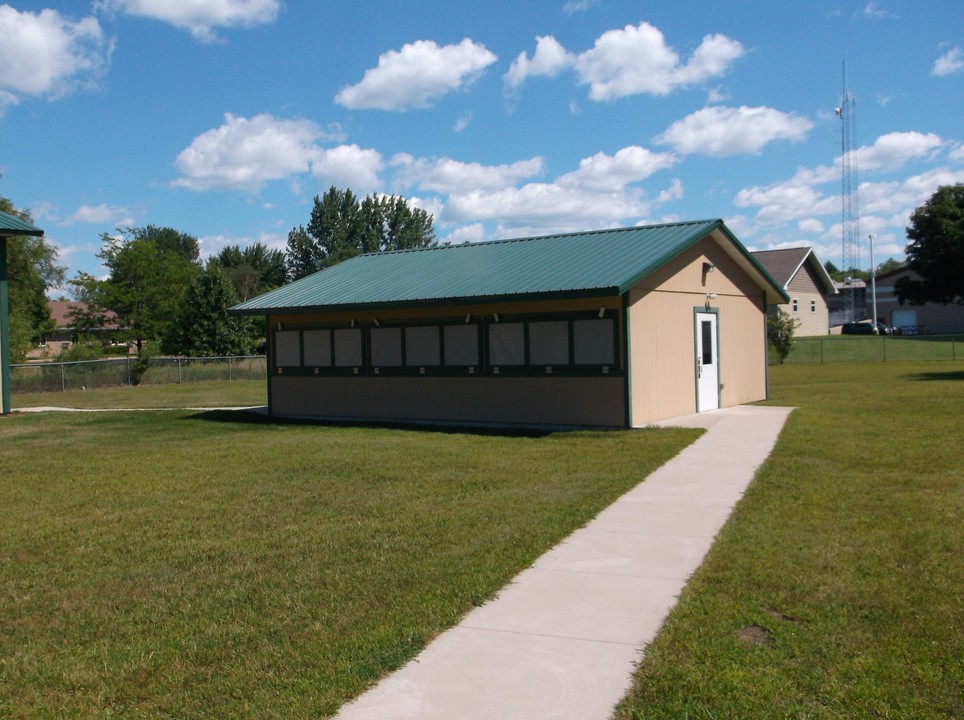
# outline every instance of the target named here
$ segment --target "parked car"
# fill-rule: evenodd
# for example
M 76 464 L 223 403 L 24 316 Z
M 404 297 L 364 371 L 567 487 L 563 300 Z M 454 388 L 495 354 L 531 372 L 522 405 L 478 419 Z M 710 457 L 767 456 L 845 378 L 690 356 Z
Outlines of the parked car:
M 893 333 L 893 329 L 881 322 L 876 322 L 876 330 L 872 323 L 865 321 L 860 322 L 853 322 L 844 324 L 841 329 L 842 334 L 865 334 L 874 335 L 872 334 L 888 335 Z
M 875 334 L 873 326 L 871 324 L 863 322 L 851 322 L 843 325 L 841 329 L 841 334 L 851 334 L 855 335 L 860 334 Z

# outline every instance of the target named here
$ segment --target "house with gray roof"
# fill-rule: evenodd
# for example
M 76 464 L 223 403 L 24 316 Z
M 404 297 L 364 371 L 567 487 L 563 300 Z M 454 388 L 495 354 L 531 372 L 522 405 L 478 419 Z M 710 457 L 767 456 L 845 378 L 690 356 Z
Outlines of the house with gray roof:
M 817 256 L 810 247 L 795 248 L 753 252 L 753 256 L 781 286 L 789 298 L 788 302 L 780 303 L 772 306 L 783 310 L 800 323 L 795 332 L 796 337 L 825 335 L 829 334 L 830 322 L 828 307 L 828 296 L 839 294 L 838 289 Z
M 266 317 L 269 413 L 273 416 L 467 425 L 633 428 L 667 418 L 765 399 L 767 392 L 766 306 L 789 300 L 784 291 L 719 219 L 416 249 L 359 256 L 232 307 L 232 314 Z

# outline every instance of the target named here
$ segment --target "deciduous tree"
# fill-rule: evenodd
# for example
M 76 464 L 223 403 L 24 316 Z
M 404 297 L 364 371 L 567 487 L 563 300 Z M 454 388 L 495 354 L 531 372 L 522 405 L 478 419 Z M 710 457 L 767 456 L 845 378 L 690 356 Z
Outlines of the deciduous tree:
M 238 300 L 230 279 L 217 261 L 213 261 L 193 279 L 161 345 L 166 352 L 191 356 L 225 356 L 250 354 L 254 344 L 251 321 L 245 318 L 230 317 L 226 311 Z
M 316 196 L 308 225 L 294 228 L 289 232 L 286 259 L 289 278 L 294 280 L 362 253 L 372 253 L 431 246 L 435 241 L 432 216 L 425 210 L 410 206 L 405 199 L 397 196 L 370 195 L 359 201 L 351 190 L 342 190 L 332 187 L 321 197 Z
M 778 354 L 780 364 L 782 364 L 793 348 L 795 331 L 801 321 L 791 317 L 789 313 L 779 308 L 767 313 L 767 336 L 768 342 Z
M 927 201 L 910 215 L 911 224 L 906 231 L 910 242 L 905 249 L 909 268 L 918 275 L 920 279 L 905 277 L 895 282 L 895 291 L 901 304 L 921 305 L 927 302 L 964 304 L 964 183 L 951 186 L 940 186 Z
M 231 282 L 240 302 L 257 295 L 283 285 L 286 279 L 285 256 L 280 250 L 272 250 L 262 243 L 257 242 L 242 248 L 236 245 L 225 246 L 212 260 L 222 268 Z
M 88 314 L 102 317 L 105 310 L 114 311 L 117 322 L 137 344 L 139 353 L 145 340 L 158 340 L 165 336 L 172 318 L 179 308 L 185 292 L 201 269 L 195 259 L 197 243 L 192 237 L 167 228 L 130 228 L 120 231 L 120 238 L 102 234 L 102 248 L 99 255 L 110 274 L 106 280 L 100 280 L 82 272 L 72 282 L 78 289 L 78 297 L 88 303 Z
M 23 359 L 31 347 L 37 343 L 41 337 L 53 331 L 54 325 L 47 303 L 47 291 L 64 283 L 65 269 L 57 263 L 57 250 L 42 237 L 19 236 L 7 238 L 7 266 L 10 334 L 9 345 L 11 356 L 17 360 Z M 16 209 L 6 197 L 0 197 L 0 210 L 32 223 L 31 214 Z

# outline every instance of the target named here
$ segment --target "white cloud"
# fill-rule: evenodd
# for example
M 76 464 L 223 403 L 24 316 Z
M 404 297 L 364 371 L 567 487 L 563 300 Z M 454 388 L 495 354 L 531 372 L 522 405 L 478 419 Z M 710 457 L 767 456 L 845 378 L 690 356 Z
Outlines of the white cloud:
M 863 15 L 868 18 L 883 19 L 898 19 L 899 16 L 889 11 L 882 9 L 877 2 L 871 1 L 863 8 Z
M 400 51 L 388 51 L 380 56 L 377 67 L 367 70 L 359 83 L 342 88 L 335 97 L 335 102 L 350 109 L 403 110 L 428 107 L 448 92 L 463 89 L 474 83 L 486 68 L 497 60 L 496 56 L 483 46 L 466 38 L 459 44 L 439 47 L 434 41 L 422 40 L 404 45 Z
M 284 178 L 290 175 L 309 171 L 309 162 L 318 156 L 319 150 L 314 143 L 323 133 L 314 123 L 306 120 L 278 120 L 267 114 L 262 114 L 249 119 L 225 113 L 225 123 L 196 137 L 189 146 L 178 155 L 175 164 L 183 176 L 173 184 L 195 190 L 219 190 L 242 189 L 253 191 L 260 189 L 266 181 Z
M 932 71 L 932 75 L 939 77 L 946 76 L 961 71 L 964 67 L 964 54 L 959 46 L 956 46 L 935 61 Z
M 460 133 L 466 129 L 470 123 L 472 119 L 472 113 L 466 113 L 459 117 L 453 127 L 453 132 Z
M 656 28 L 644 22 L 637 26 L 628 25 L 624 29 L 608 31 L 598 38 L 593 48 L 579 55 L 575 64 L 580 83 L 590 85 L 590 97 L 600 102 L 637 94 L 666 95 L 678 87 L 692 85 L 723 74 L 732 62 L 744 54 L 744 47 L 738 42 L 719 34 L 706 36 L 686 64 L 680 64 L 680 58 L 674 50 L 666 45 L 663 34 Z
M 312 162 L 311 172 L 323 186 L 335 185 L 351 187 L 355 191 L 365 192 L 377 189 L 379 185 L 379 175 L 384 163 L 380 153 L 372 149 L 364 149 L 354 144 L 319 150 Z
M 390 163 L 396 168 L 395 182 L 403 187 L 416 186 L 424 190 L 447 193 L 466 193 L 474 190 L 493 191 L 539 175 L 543 172 L 544 165 L 541 156 L 508 164 L 486 166 L 479 163 L 466 163 L 447 158 L 443 158 L 431 160 L 423 158 L 416 159 L 406 154 L 397 154 Z
M 822 233 L 825 229 L 824 223 L 817 219 L 813 218 L 808 218 L 799 221 L 797 224 L 798 230 L 802 233 L 812 233 L 817 234 Z
M 778 140 L 803 141 L 814 124 L 811 120 L 792 113 L 786 113 L 767 107 L 752 108 L 744 106 L 737 108 L 713 106 L 704 108 L 674 123 L 654 141 L 660 144 L 670 145 L 678 152 L 685 154 L 700 154 L 722 157 L 744 154 L 759 154 L 766 144 Z
M 512 63 L 509 70 L 504 76 L 504 82 L 507 90 L 513 90 L 517 88 L 529 77 L 544 77 L 555 78 L 562 70 L 572 67 L 576 59 L 552 36 L 539 36 L 537 40 L 536 50 L 531 60 L 524 51 Z
M 525 53 L 519 55 L 504 78 L 507 89 L 516 89 L 530 76 L 554 77 L 564 69 L 573 68 L 580 84 L 590 86 L 589 97 L 597 101 L 609 101 L 636 94 L 665 95 L 680 87 L 692 86 L 725 74 L 731 64 L 745 53 L 744 45 L 721 34 L 706 35 L 686 63 L 682 63 L 679 55 L 667 45 L 662 32 L 650 24 L 643 22 L 636 26 L 628 25 L 621 29 L 607 31 L 597 38 L 593 48 L 577 55 L 568 52 L 554 37 L 546 36 L 537 38 L 537 48 L 531 60 Z
M 931 133 L 926 134 L 914 131 L 888 133 L 877 138 L 873 145 L 860 148 L 853 153 L 859 171 L 875 170 L 886 171 L 898 169 L 911 160 L 927 159 L 944 146 L 944 142 L 938 135 Z
M 106 38 L 97 20 L 91 16 L 75 22 L 62 17 L 57 11 L 46 9 L 38 13 L 20 12 L 8 5 L 0 5 L 0 94 L 0 108 L 17 103 L 17 95 L 47 96 L 57 98 L 79 87 L 93 87 L 108 67 L 114 42 Z
M 214 28 L 249 27 L 274 22 L 281 4 L 278 0 L 102 0 L 95 6 L 105 10 L 158 20 L 188 31 L 198 40 L 208 42 L 216 40 Z
M 556 181 L 560 186 L 579 188 L 596 191 L 620 191 L 629 183 L 644 180 L 657 171 L 671 167 L 678 161 L 678 157 L 670 153 L 654 153 L 637 145 L 620 149 L 612 157 L 601 152 L 581 160 L 579 169 L 564 175 Z
M 599 0 L 568 0 L 563 7 L 563 12 L 567 15 L 572 15 L 578 12 L 586 11 L 598 3 Z
M 949 153 L 949 157 L 952 161 L 959 162 L 964 162 L 964 145 L 958 145 Z
M 649 205 L 642 200 L 641 193 L 608 193 L 590 192 L 549 183 L 530 183 L 518 188 L 511 187 L 491 192 L 478 191 L 450 196 L 445 207 L 446 222 L 498 220 L 505 228 L 538 226 L 547 232 L 578 228 L 597 227 L 601 224 L 611 224 L 621 219 L 648 214 Z
M 485 227 L 483 223 L 474 223 L 458 227 L 448 234 L 443 241 L 453 244 L 458 244 L 470 242 L 476 242 L 484 240 L 486 236 Z
M 78 224 L 98 224 L 103 225 L 108 224 L 118 227 L 122 227 L 132 225 L 134 221 L 127 208 L 112 206 L 105 204 L 100 204 L 95 206 L 83 205 L 63 221 L 65 225 Z

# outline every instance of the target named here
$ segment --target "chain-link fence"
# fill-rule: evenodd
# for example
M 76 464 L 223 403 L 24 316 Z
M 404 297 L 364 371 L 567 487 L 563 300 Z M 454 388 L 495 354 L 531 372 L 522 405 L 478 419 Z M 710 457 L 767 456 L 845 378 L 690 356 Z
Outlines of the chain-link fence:
M 785 362 L 789 364 L 801 363 L 869 362 L 949 360 L 964 360 L 964 333 L 955 335 L 903 336 L 882 335 L 878 336 L 838 336 L 797 338 L 791 351 Z M 770 364 L 776 364 L 780 359 L 770 347 Z
M 252 356 L 187 358 L 183 357 L 156 357 L 149 360 L 145 370 L 136 357 L 90 361 L 19 364 L 11 366 L 11 394 L 102 388 L 139 384 L 170 384 L 211 381 L 262 380 L 266 379 L 266 357 L 258 355 Z

